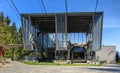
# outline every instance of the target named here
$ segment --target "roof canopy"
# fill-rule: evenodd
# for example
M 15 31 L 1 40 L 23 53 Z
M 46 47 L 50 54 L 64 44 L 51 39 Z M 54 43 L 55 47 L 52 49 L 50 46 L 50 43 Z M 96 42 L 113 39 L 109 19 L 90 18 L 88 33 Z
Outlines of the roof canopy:
M 72 13 L 68 13 L 67 16 L 67 31 L 68 33 L 83 32 L 90 32 L 93 22 L 93 18 L 94 12 L 70 12 Z M 50 33 L 54 33 L 55 31 L 55 15 L 58 14 L 63 14 L 61 13 L 47 13 L 49 14 L 44 15 L 46 14 L 21 14 L 21 16 L 28 18 L 30 15 L 31 19 L 33 25 L 37 25 L 41 28 L 46 30 L 46 32 Z M 96 12 L 99 13 L 103 13 L 101 12 Z

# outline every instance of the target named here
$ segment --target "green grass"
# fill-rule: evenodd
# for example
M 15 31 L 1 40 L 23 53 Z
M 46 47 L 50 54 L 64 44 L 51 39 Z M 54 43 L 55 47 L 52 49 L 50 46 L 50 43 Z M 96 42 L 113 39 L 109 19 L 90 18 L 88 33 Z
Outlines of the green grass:
M 99 66 L 101 65 L 89 64 L 58 64 L 51 62 L 40 62 L 40 63 L 29 61 L 17 61 L 28 65 L 40 65 L 53 66 Z
M 17 61 L 28 65 L 58 65 L 52 62 L 42 62 L 38 63 L 38 62 L 26 61 Z
M 120 61 L 118 61 L 117 64 L 120 64 Z
M 61 66 L 99 66 L 101 65 L 89 64 L 64 64 Z

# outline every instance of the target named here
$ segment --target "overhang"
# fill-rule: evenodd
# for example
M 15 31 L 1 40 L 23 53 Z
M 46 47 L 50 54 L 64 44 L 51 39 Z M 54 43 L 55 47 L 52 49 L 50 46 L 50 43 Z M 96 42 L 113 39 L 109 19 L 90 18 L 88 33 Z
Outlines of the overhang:
M 40 28 L 45 30 L 46 32 L 51 33 L 55 33 L 55 15 L 57 14 L 66 14 L 67 16 L 67 32 L 69 33 L 73 33 L 77 32 L 75 33 L 80 32 L 90 32 L 92 27 L 93 21 L 93 17 L 95 12 L 73 12 L 69 13 L 66 13 L 68 14 L 64 13 L 51 13 L 43 14 L 35 13 L 25 14 L 21 14 L 22 17 L 29 18 L 29 15 L 31 17 L 31 21 L 33 25 L 36 25 Z M 95 13 L 100 13 L 100 14 L 104 12 L 97 12 Z

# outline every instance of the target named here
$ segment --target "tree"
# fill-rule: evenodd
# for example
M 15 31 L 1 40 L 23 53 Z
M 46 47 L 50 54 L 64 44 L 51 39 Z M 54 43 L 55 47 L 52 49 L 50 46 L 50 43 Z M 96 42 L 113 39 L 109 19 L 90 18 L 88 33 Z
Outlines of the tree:
M 22 29 L 21 26 L 17 32 L 17 30 L 16 23 L 14 22 L 11 27 L 10 25 L 9 25 L 11 21 L 8 16 L 5 18 L 3 13 L 0 13 L 0 44 L 6 45 L 7 44 L 22 44 L 23 42 L 22 36 L 23 38 L 22 33 Z M 22 53 L 23 54 L 27 52 L 22 48 L 24 47 L 9 47 L 12 49 L 7 49 L 3 51 L 3 57 L 8 57 L 14 59 L 14 55 L 16 54 L 16 57 L 20 57 Z
M 11 21 L 10 20 L 8 16 L 7 16 L 4 21 L 6 22 L 4 23 L 7 23 L 9 25 Z
M 12 44 L 16 44 L 17 42 L 17 29 L 15 21 L 10 28 L 11 36 L 12 34 L 12 40 L 13 38 Z
M 20 27 L 17 34 L 17 44 L 23 44 L 23 36 L 22 31 L 22 27 Z M 17 53 L 18 55 L 17 54 L 17 59 L 21 59 L 20 58 L 25 52 L 23 48 L 24 47 L 18 47 Z
M 0 44 L 8 44 L 12 43 L 12 39 L 11 36 L 13 35 L 11 35 L 9 26 L 6 24 L 2 25 L 0 27 Z
M 18 31 L 18 39 L 17 43 L 20 44 L 24 43 L 23 42 L 23 36 L 22 31 L 22 27 L 20 27 Z
M 4 22 L 4 15 L 2 11 L 0 14 L 0 24 L 2 25 Z
M 119 54 L 119 52 L 117 50 L 116 55 L 116 62 L 119 62 L 120 61 L 119 57 L 120 59 Z
M 4 21 L 4 17 L 2 13 L 0 23 L 3 25 L 0 25 L 0 44 L 4 44 L 2 45 L 7 44 L 11 44 L 13 40 L 12 37 L 11 33 L 10 32 L 10 26 L 6 23 Z M 11 57 L 11 49 L 7 50 L 7 49 L 3 51 L 3 56 L 6 57 Z
M 11 33 L 12 37 L 13 41 L 12 39 L 12 44 L 17 44 L 17 29 L 15 21 L 10 28 Z M 15 52 L 17 48 L 16 47 L 12 47 L 12 60 L 15 60 Z

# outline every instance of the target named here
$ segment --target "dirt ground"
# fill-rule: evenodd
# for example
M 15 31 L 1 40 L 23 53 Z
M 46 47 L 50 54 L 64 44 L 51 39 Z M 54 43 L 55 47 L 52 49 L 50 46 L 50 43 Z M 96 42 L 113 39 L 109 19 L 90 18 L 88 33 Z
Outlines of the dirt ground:
M 85 67 L 81 66 L 48 66 L 34 65 L 27 65 L 22 63 L 16 62 L 12 62 L 9 66 L 4 68 L 0 68 L 0 73 L 120 73 L 120 66 L 118 65 L 104 66 L 92 67 L 94 66 L 90 67 L 84 66 Z

